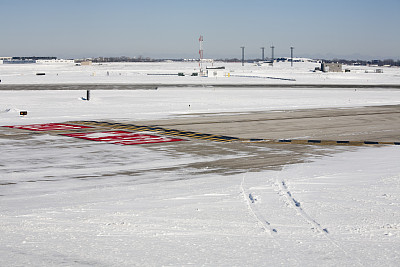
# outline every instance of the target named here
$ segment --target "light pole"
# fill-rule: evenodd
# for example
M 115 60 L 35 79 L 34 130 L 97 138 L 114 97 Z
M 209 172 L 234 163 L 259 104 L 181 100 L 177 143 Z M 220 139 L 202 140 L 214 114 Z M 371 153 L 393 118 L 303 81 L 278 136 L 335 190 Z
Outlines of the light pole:
M 293 53 L 294 47 L 290 47 L 291 51 L 291 67 L 293 67 Z
M 261 47 L 262 53 L 262 61 L 266 60 L 265 59 L 264 54 L 265 47 Z
M 243 46 L 241 47 L 242 51 L 242 66 L 244 66 L 244 51 L 245 47 Z
M 273 45 L 271 46 L 272 56 L 272 64 L 271 62 L 272 66 L 274 62 L 274 50 L 275 46 Z

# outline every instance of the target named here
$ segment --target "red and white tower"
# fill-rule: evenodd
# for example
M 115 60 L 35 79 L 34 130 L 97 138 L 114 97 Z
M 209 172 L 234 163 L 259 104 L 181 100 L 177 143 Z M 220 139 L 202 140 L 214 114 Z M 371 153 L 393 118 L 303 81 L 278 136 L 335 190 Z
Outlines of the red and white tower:
M 203 36 L 201 35 L 199 39 L 199 43 L 200 47 L 199 52 L 199 61 L 200 75 L 203 75 L 203 65 L 202 67 L 203 61 Z

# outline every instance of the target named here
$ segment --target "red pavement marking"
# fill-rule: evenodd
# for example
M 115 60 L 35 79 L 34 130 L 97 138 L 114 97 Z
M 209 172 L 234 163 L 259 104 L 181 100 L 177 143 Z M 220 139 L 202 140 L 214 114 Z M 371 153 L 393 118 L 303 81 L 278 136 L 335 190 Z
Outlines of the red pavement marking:
M 20 129 L 35 131 L 44 131 L 63 130 L 72 130 L 88 128 L 92 128 L 94 127 L 85 126 L 73 125 L 58 123 L 49 123 L 47 124 L 40 124 L 24 125 L 6 126 L 2 126 L 4 127 Z
M 107 131 L 105 132 L 99 132 L 81 133 L 63 134 L 61 135 L 72 137 L 84 139 L 89 140 L 106 142 L 115 144 L 130 145 L 142 144 L 167 142 L 184 141 L 184 139 L 172 138 L 168 137 L 151 135 L 145 134 L 141 134 L 123 131 Z

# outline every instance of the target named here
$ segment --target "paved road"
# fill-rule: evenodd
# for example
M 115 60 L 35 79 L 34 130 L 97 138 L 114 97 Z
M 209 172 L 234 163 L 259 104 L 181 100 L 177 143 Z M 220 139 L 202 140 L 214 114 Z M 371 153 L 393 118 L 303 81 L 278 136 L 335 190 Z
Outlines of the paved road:
M 245 138 L 280 139 L 312 139 L 335 140 L 362 141 L 400 141 L 400 106 L 393 105 L 391 106 L 384 106 L 338 109 L 316 109 L 266 112 L 255 112 L 243 114 L 208 114 L 201 116 L 194 114 L 188 118 L 169 120 L 138 122 L 133 123 L 148 125 L 154 125 L 182 130 L 193 131 Z
M 131 122 L 136 124 L 147 125 L 155 125 L 167 128 L 231 136 L 242 138 L 285 139 L 314 139 L 360 141 L 400 141 L 400 106 L 379 106 L 375 107 L 369 107 L 342 109 L 316 109 L 273 112 L 256 112 L 244 114 L 212 114 L 202 115 L 194 114 L 190 117 L 170 120 Z M 187 153 L 205 156 L 210 155 L 230 155 L 241 154 L 245 156 L 225 160 L 205 162 L 189 166 L 198 169 L 226 173 L 252 171 L 267 169 L 278 169 L 287 164 L 302 162 L 313 156 L 340 152 L 340 151 L 357 149 L 355 147 L 300 145 L 287 144 L 231 143 L 213 143 L 196 140 L 188 143 L 171 146 L 175 153 Z

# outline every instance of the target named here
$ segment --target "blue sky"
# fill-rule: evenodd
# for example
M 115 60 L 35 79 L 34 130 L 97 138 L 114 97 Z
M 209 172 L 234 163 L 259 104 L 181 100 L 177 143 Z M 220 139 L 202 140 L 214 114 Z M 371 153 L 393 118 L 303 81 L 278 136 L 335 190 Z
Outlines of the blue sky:
M 260 57 L 262 46 L 266 47 L 266 56 L 270 55 L 270 46 L 274 43 L 276 56 L 290 56 L 290 45 L 295 47 L 295 56 L 301 56 L 331 58 L 335 57 L 359 59 L 389 58 L 400 59 L 400 15 L 400 0 L 339 0 L 333 1 L 317 0 L 249 0 L 245 1 L 205 0 L 198 1 L 182 0 L 150 0 L 144 1 L 126 0 L 0 0 L 0 25 L 1 29 L 0 56 L 32 55 L 41 56 L 54 56 L 66 58 L 105 56 L 142 56 L 154 58 L 198 58 L 198 39 L 200 34 L 204 36 L 204 58 L 222 58 L 241 57 L 241 46 L 245 46 L 246 58 Z

